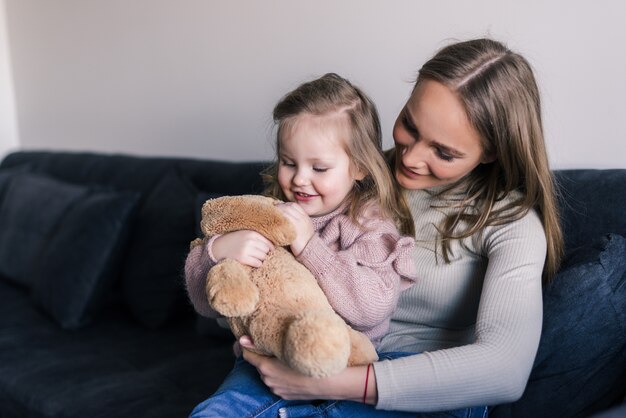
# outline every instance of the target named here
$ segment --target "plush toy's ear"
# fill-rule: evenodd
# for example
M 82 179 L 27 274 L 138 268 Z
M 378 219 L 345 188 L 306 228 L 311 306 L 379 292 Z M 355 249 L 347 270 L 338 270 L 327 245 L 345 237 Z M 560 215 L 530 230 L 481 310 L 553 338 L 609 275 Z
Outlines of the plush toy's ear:
M 202 211 L 201 229 L 205 235 L 215 235 L 240 230 L 253 230 L 259 232 L 271 241 L 274 245 L 283 246 L 290 244 L 295 238 L 296 234 L 293 225 L 275 206 L 278 201 L 268 197 L 253 195 L 244 195 L 240 196 L 226 196 L 206 201 L 203 206 Z

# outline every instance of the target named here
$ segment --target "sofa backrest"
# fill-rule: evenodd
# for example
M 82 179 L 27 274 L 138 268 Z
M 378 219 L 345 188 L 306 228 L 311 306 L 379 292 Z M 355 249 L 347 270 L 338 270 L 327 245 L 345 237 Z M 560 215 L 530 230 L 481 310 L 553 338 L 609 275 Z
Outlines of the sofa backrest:
M 604 234 L 616 233 L 626 237 L 626 169 L 576 169 L 572 170 L 556 170 L 555 174 L 566 247 L 566 253 L 591 242 Z
M 120 190 L 139 192 L 141 197 L 135 218 L 131 227 L 127 250 L 121 262 L 116 293 L 128 306 L 138 320 L 150 327 L 159 327 L 181 314 L 191 315 L 192 311 L 185 294 L 182 270 L 190 241 L 197 236 L 198 208 L 207 197 L 252 193 L 258 193 L 263 189 L 260 173 L 268 162 L 232 162 L 183 158 L 147 157 L 114 154 L 36 151 L 20 151 L 8 155 L 0 164 L 0 168 L 25 167 L 29 171 L 74 184 L 106 186 Z M 559 170 L 555 172 L 567 252 L 582 246 L 606 233 L 616 233 L 626 236 L 626 217 L 623 210 L 626 205 L 626 170 L 582 170 Z
M 185 294 L 182 270 L 190 241 L 197 236 L 197 208 L 203 203 L 199 199 L 227 194 L 232 195 L 262 192 L 262 183 L 260 173 L 267 163 L 261 162 L 233 162 L 179 158 L 143 157 L 126 155 L 91 153 L 35 151 L 20 151 L 7 155 L 0 164 L 0 168 L 25 167 L 30 172 L 74 184 L 111 187 L 118 190 L 139 192 L 141 197 L 130 230 L 127 247 L 119 268 L 118 280 L 113 297 L 126 303 L 136 318 L 149 327 L 157 328 L 182 315 L 191 315 L 192 311 Z

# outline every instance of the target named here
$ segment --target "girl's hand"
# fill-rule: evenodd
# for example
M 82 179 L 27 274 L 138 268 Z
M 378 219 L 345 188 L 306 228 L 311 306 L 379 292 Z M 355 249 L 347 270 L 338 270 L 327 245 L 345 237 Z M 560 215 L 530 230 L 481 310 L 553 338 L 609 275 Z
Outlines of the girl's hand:
M 211 248 L 213 256 L 217 261 L 227 258 L 234 259 L 242 264 L 252 267 L 260 267 L 270 251 L 274 249 L 273 244 L 266 238 L 262 235 L 254 231 L 248 230 L 241 230 L 228 233 L 220 236 L 214 240 Z
M 255 348 L 249 336 L 243 336 L 238 340 L 243 350 L 243 358 L 255 367 L 256 367 L 262 380 L 272 393 L 286 400 L 313 400 L 317 399 L 332 400 L 348 400 L 363 402 L 363 394 L 365 386 L 365 375 L 367 370 L 367 366 L 348 367 L 338 374 L 327 378 L 313 378 L 301 374 L 274 357 L 263 356 L 252 352 L 246 349 Z M 375 375 L 371 367 L 370 371 L 366 403 L 375 405 L 377 396 Z
M 294 226 L 296 231 L 296 239 L 289 245 L 292 252 L 296 257 L 300 254 L 314 234 L 314 227 L 310 218 L 302 208 L 296 203 L 288 202 L 290 203 L 281 203 L 276 206 L 291 222 Z

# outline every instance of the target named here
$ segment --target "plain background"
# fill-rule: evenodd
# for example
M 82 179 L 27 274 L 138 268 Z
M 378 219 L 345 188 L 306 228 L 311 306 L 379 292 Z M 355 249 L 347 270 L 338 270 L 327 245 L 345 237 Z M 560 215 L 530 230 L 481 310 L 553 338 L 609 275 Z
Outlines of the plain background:
M 332 71 L 351 79 L 373 97 L 381 114 L 386 146 L 391 146 L 391 128 L 410 91 L 419 66 L 439 48 L 455 40 L 489 36 L 502 41 L 528 58 L 536 72 L 542 95 L 546 136 L 552 168 L 626 168 L 626 137 L 623 126 L 626 115 L 626 7 L 622 1 L 475 0 L 471 1 L 365 0 L 273 0 L 0 0 L 0 156 L 14 149 L 55 149 L 238 160 L 272 159 L 273 151 L 271 112 L 276 100 L 299 83 Z

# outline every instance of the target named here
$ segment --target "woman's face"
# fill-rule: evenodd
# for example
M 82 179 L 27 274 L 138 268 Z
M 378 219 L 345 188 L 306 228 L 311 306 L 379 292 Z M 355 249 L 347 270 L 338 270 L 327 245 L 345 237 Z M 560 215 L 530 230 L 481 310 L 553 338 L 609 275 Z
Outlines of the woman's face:
M 479 134 L 470 124 L 463 106 L 457 96 L 446 86 L 438 82 L 430 80 L 423 80 L 417 85 L 408 101 L 396 120 L 393 130 L 393 135 L 396 146 L 396 157 L 395 176 L 402 187 L 409 189 L 424 189 L 453 183 L 469 173 L 480 164 L 493 161 L 493 158 L 485 158 Z

